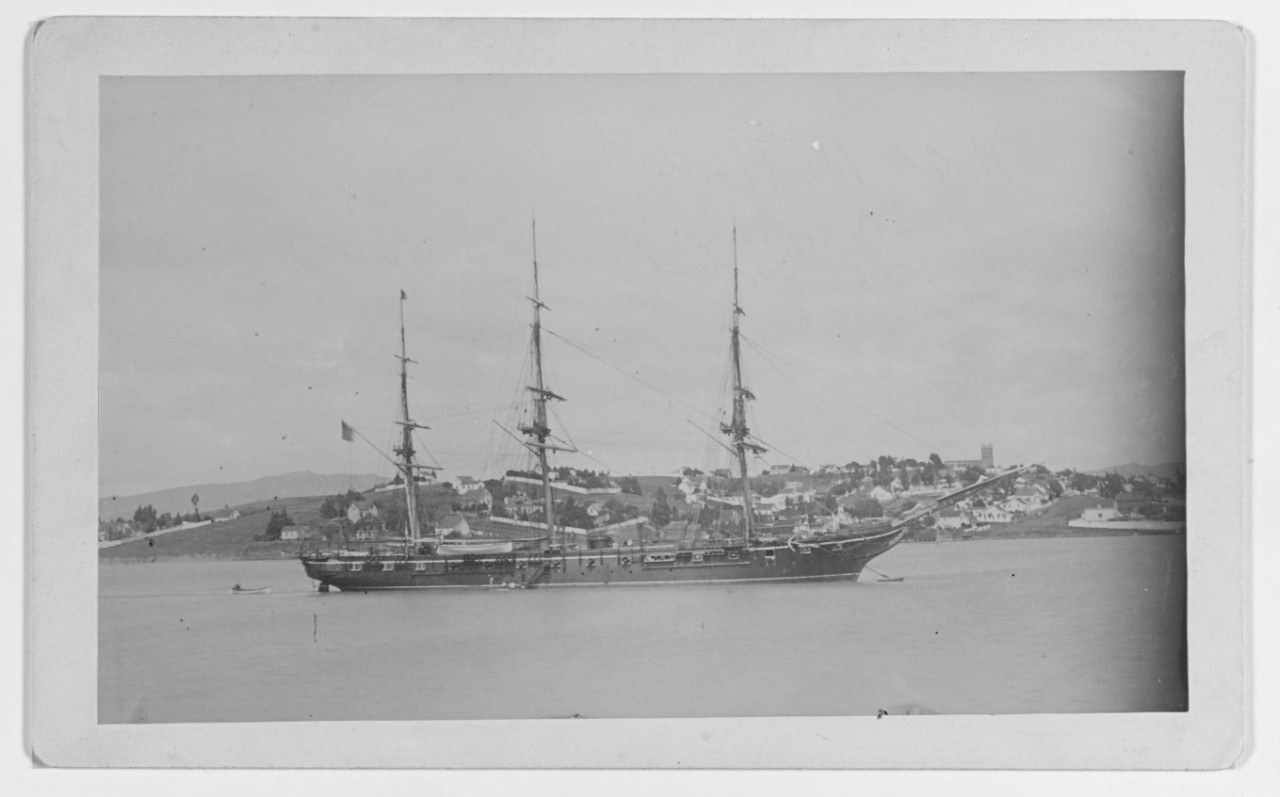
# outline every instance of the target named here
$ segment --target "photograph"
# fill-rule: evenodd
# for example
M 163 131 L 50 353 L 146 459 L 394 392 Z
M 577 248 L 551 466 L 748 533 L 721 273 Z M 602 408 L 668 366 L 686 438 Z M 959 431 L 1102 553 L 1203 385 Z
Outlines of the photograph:
M 1175 712 L 1187 710 L 1185 453 L 1182 74 L 1174 72 L 1083 73 L 104 77 L 100 80 L 99 723 Z
M 1249 396 L 1249 44 L 1231 23 L 1021 20 L 188 18 L 62 17 L 34 25 L 29 44 L 25 619 L 29 756 L 49 768 L 565 770 L 1203 770 L 1235 767 L 1251 751 L 1251 582 Z

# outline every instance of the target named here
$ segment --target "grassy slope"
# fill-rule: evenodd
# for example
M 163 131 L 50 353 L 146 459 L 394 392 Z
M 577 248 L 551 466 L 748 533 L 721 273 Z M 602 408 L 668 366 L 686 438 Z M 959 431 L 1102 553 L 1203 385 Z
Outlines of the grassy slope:
M 1013 524 L 1003 525 L 993 525 L 987 536 L 993 537 L 1010 536 L 1027 536 L 1072 533 L 1088 534 L 1091 530 L 1083 529 L 1073 529 L 1067 526 L 1068 520 L 1078 519 L 1086 508 L 1097 506 L 1101 500 L 1096 496 L 1071 496 L 1058 500 L 1042 513 Z
M 267 502 L 256 502 L 239 508 L 242 514 L 240 518 L 153 537 L 151 547 L 145 538 L 98 551 L 101 561 L 132 561 L 179 557 L 242 558 L 277 558 L 295 555 L 298 549 L 298 542 L 280 542 L 270 543 L 254 542 L 253 537 L 264 532 L 270 517 L 269 510 L 284 508 L 296 524 L 316 523 L 320 520 L 319 509 L 325 497 L 288 498 Z

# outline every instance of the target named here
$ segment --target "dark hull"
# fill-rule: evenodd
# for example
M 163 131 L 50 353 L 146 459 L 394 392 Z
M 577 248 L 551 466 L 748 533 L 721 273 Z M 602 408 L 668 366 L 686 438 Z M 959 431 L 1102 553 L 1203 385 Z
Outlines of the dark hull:
M 522 553 L 491 556 L 348 556 L 320 554 L 301 557 L 308 576 L 326 586 L 346 591 L 459 588 L 513 588 L 639 586 L 747 582 L 777 582 L 829 579 L 857 579 L 866 564 L 898 543 L 906 529 L 893 529 L 886 524 L 882 529 L 869 529 L 859 535 L 786 543 L 693 548 L 678 551 L 631 548 L 574 551 L 549 557 Z

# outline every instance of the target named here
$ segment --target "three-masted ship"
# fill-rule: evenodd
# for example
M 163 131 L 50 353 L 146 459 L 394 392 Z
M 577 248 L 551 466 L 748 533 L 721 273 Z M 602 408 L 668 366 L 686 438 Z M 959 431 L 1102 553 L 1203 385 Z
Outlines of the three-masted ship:
M 404 485 L 407 516 L 403 539 L 302 552 L 301 561 L 308 576 L 318 582 L 323 592 L 333 588 L 345 591 L 460 588 L 502 588 L 698 584 L 721 582 L 791 582 L 832 579 L 856 580 L 869 562 L 898 544 L 912 524 L 928 514 L 1026 469 L 1014 469 L 945 495 L 897 518 L 842 525 L 835 523 L 762 526 L 755 515 L 747 458 L 767 450 L 748 428 L 746 403 L 756 398 L 743 383 L 736 236 L 734 231 L 734 301 L 730 334 L 732 369 L 732 413 L 720 429 L 737 464 L 738 495 L 725 502 L 739 509 L 737 522 L 729 533 L 664 544 L 627 544 L 575 541 L 557 522 L 549 454 L 575 450 L 554 436 L 548 421 L 548 402 L 565 400 L 545 385 L 542 366 L 542 311 L 547 309 L 539 294 L 535 231 L 533 264 L 534 286 L 531 348 L 534 384 L 525 386 L 533 403 L 530 419 L 518 427 L 524 447 L 536 458 L 541 491 L 543 522 L 540 532 L 520 539 L 450 539 L 422 534 L 418 500 L 418 473 L 431 467 L 416 462 L 413 430 L 429 428 L 410 418 L 403 308 L 405 293 L 401 292 L 400 410 L 401 442 L 395 449 L 397 469 Z

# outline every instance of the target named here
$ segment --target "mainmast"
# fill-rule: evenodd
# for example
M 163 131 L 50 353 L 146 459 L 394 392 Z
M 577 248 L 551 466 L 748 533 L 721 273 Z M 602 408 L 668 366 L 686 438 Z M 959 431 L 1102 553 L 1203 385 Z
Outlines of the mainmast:
M 407 394 L 407 364 L 413 362 L 407 356 L 403 306 L 407 297 L 405 291 L 400 291 L 400 324 L 401 352 L 397 357 L 401 363 L 400 395 L 401 401 L 401 420 L 396 422 L 402 427 L 402 436 L 401 445 L 393 449 L 400 458 L 398 465 L 405 485 L 408 520 L 406 531 L 406 539 L 418 539 L 420 534 L 415 472 L 425 468 L 414 463 L 413 430 L 417 428 L 426 429 L 430 427 L 417 424 L 410 418 Z
M 744 537 L 749 540 L 755 533 L 752 496 L 747 465 L 747 452 L 764 453 L 763 447 L 748 440 L 749 434 L 746 419 L 746 401 L 755 399 L 754 395 L 743 386 L 740 345 L 740 316 L 745 315 L 739 304 L 739 295 L 736 232 L 736 225 L 733 230 L 734 283 L 733 318 L 731 333 L 731 345 L 733 376 L 733 402 L 732 419 L 730 423 L 721 425 L 721 431 L 731 437 L 738 464 L 744 507 Z
M 525 387 L 533 396 L 534 414 L 532 423 L 520 426 L 520 431 L 530 438 L 523 444 L 537 455 L 543 488 L 544 508 L 549 539 L 553 543 L 557 542 L 553 499 L 547 455 L 549 451 L 573 451 L 548 442 L 551 436 L 547 415 L 547 403 L 551 400 L 564 401 L 562 397 L 547 389 L 544 382 L 542 364 L 540 312 L 544 309 L 549 309 L 540 300 L 536 246 L 536 219 L 532 228 L 534 296 L 529 297 L 534 309 L 532 328 L 532 350 L 535 369 L 534 377 L 535 385 Z

